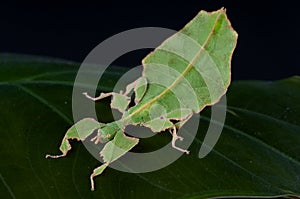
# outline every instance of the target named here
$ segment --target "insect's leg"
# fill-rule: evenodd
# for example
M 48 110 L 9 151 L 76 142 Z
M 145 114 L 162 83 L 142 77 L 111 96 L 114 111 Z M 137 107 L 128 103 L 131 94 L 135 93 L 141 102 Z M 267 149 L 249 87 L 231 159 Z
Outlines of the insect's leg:
M 94 183 L 94 182 L 93 178 L 101 174 L 102 174 L 102 173 L 105 169 L 106 167 L 107 169 L 108 163 L 105 163 L 100 166 L 94 169 L 93 172 L 90 177 L 91 189 L 93 191 L 95 190 Z
M 124 94 L 124 95 L 128 96 L 131 92 L 132 91 L 133 91 L 135 87 L 137 82 L 139 79 L 135 80 L 135 81 L 131 83 L 126 86 L 126 90 Z
M 185 118 L 179 121 L 175 124 L 178 129 L 182 127 L 188 120 L 189 122 L 189 120 L 192 116 L 193 115 L 192 111 L 187 115 L 186 114 Z
M 68 130 L 64 137 L 60 146 L 60 151 L 63 153 L 60 155 L 46 155 L 46 158 L 58 158 L 66 156 L 69 150 L 70 151 L 71 150 L 71 146 L 69 142 L 69 139 L 75 139 L 79 141 L 82 140 L 82 141 L 86 139 L 89 135 L 93 133 L 93 131 L 99 128 L 103 125 L 92 118 L 86 118 L 81 120 L 75 124 L 70 128 Z
M 113 92 L 107 93 L 101 93 L 100 96 L 96 97 L 95 98 L 90 96 L 90 95 L 87 94 L 87 92 L 83 92 L 85 93 L 81 93 L 86 97 L 87 97 L 87 98 L 92 100 L 95 101 L 108 97 L 113 95 Z
M 141 77 L 126 86 L 126 90 L 124 94 L 124 95 L 129 96 L 129 95 L 134 89 L 135 95 L 135 102 L 136 104 L 141 100 L 145 93 L 147 88 L 147 79 L 145 77 Z
M 116 134 L 113 140 L 109 141 L 104 147 L 100 153 L 100 155 L 103 159 L 105 163 L 99 167 L 95 168 L 93 172 L 90 177 L 91 185 L 91 190 L 94 190 L 94 183 L 93 178 L 101 174 L 110 163 L 117 160 L 118 159 L 132 149 L 134 146 L 138 144 L 139 140 L 138 138 L 129 137 L 127 136 L 120 130 Z
M 175 123 L 175 125 L 178 129 L 182 127 L 188 120 L 186 119 L 179 121 Z
M 189 154 L 189 151 L 176 146 L 176 140 L 178 140 L 178 139 L 182 141 L 183 139 L 182 137 L 177 135 L 177 130 L 175 124 L 173 127 L 173 131 L 170 131 L 170 132 L 172 135 L 172 147 L 178 150 L 187 154 Z
M 111 108 L 115 109 L 122 113 L 124 113 L 126 109 L 127 109 L 130 102 L 130 97 L 129 97 L 124 94 L 114 93 L 111 95 L 113 95 L 112 99 L 111 104 L 110 103 Z
M 112 108 L 117 110 L 121 112 L 122 113 L 127 109 L 130 102 L 130 98 L 124 94 L 112 92 L 108 93 L 101 93 L 100 96 L 96 97 L 95 98 L 90 96 L 89 96 L 86 92 L 82 94 L 84 95 L 89 99 L 94 100 L 92 101 L 97 101 L 107 97 L 112 96 L 111 107 Z

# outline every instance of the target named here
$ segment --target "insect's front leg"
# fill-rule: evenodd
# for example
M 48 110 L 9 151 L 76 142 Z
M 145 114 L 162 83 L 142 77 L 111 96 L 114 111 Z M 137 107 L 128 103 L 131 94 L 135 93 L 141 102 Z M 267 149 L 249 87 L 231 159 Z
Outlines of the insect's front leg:
M 112 100 L 110 105 L 111 107 L 112 108 L 117 110 L 121 112 L 122 114 L 127 109 L 130 102 L 130 97 L 124 94 L 123 95 L 121 90 L 120 93 L 111 92 L 109 93 L 101 93 L 100 96 L 94 98 L 94 97 L 89 96 L 86 92 L 82 94 L 85 96 L 89 99 L 93 100 L 94 101 L 100 100 L 104 98 L 112 96 Z
M 90 176 L 91 190 L 94 191 L 95 189 L 94 182 L 93 178 L 103 173 L 104 170 L 108 167 L 109 163 L 105 163 L 100 166 L 94 169 L 92 174 Z
M 46 158 L 58 158 L 66 156 L 69 150 L 70 151 L 71 150 L 71 146 L 69 142 L 69 139 L 75 139 L 79 141 L 83 141 L 97 129 L 102 127 L 104 124 L 98 122 L 92 118 L 86 118 L 81 120 L 72 126 L 67 132 L 64 137 L 60 146 L 60 151 L 63 153 L 60 155 L 46 155 Z
M 113 95 L 113 92 L 107 93 L 101 93 L 100 96 L 96 97 L 91 97 L 90 94 L 89 96 L 87 92 L 83 92 L 82 94 L 87 98 L 94 101 L 97 101 L 102 99 Z

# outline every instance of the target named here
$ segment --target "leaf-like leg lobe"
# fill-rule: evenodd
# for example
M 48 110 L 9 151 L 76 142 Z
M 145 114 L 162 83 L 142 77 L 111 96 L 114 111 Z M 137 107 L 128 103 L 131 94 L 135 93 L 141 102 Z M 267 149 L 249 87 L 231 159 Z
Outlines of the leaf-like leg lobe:
M 121 112 L 122 113 L 124 113 L 126 109 L 127 109 L 130 102 L 130 97 L 126 96 L 125 94 L 113 93 L 112 96 L 113 96 L 112 98 L 111 105 L 110 103 L 111 108 L 115 109 Z
M 117 110 L 121 112 L 122 113 L 126 110 L 130 102 L 130 96 L 129 98 L 126 94 L 122 94 L 122 92 L 118 93 L 113 92 L 107 93 L 101 93 L 100 96 L 93 98 L 95 97 L 92 97 L 85 92 L 83 94 L 85 97 L 94 101 L 97 101 L 102 99 L 108 97 L 112 96 L 112 100 L 110 105 L 111 107 L 112 108 Z
M 100 166 L 94 169 L 93 172 L 90 177 L 91 189 L 93 191 L 95 190 L 94 183 L 94 182 L 93 178 L 101 174 L 102 174 L 103 171 L 107 168 L 108 164 L 109 163 L 104 163 L 106 164 L 103 164 Z
M 70 151 L 71 150 L 71 146 L 69 142 L 69 139 L 75 139 L 79 141 L 83 141 L 91 134 L 97 129 L 104 125 L 104 124 L 98 122 L 92 118 L 86 118 L 81 120 L 75 124 L 68 130 L 63 139 L 59 149 L 63 153 L 60 155 L 46 155 L 46 158 L 58 158 L 66 156 L 69 150 Z
M 134 146 L 138 144 L 139 139 L 131 137 L 126 136 L 122 131 L 118 131 L 113 140 L 109 141 L 104 147 L 100 153 L 100 155 L 103 159 L 105 163 L 98 167 L 93 170 L 93 172 L 90 177 L 91 184 L 91 188 L 92 192 L 95 188 L 94 186 L 94 182 L 93 178 L 99 175 L 107 168 L 109 164 L 115 161 L 132 149 Z

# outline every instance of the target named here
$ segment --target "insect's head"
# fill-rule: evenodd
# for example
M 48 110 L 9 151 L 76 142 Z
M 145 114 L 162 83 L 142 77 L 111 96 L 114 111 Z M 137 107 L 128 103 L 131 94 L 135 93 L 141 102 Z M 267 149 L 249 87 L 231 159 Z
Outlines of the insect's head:
M 106 125 L 99 129 L 98 130 L 99 141 L 102 143 L 108 142 L 109 141 L 113 139 L 115 134 L 119 131 L 120 131 L 120 127 L 113 122 L 114 123 L 110 123 Z

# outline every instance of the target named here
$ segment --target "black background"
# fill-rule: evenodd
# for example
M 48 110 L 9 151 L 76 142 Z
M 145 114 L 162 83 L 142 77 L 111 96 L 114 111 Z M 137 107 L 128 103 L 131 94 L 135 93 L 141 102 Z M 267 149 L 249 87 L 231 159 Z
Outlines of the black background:
M 30 1 L 1 3 L 0 12 L 0 25 L 1 29 L 0 46 L 0 52 L 5 52 L 52 56 L 81 62 L 90 51 L 103 40 L 117 33 L 133 28 L 150 26 L 161 27 L 179 30 L 201 10 L 213 11 L 225 7 L 234 28 L 239 34 L 238 45 L 233 58 L 232 68 L 233 79 L 259 79 L 272 80 L 300 74 L 299 57 L 300 44 L 299 9 L 296 1 L 289 0 L 281 1 L 273 1 L 215 0 L 155 1 L 139 1 L 135 2 L 123 1 L 119 2 L 115 1 L 82 2 L 50 0 L 44 1 Z M 149 51 L 141 51 L 125 55 L 114 63 L 116 64 L 131 67 L 139 64 L 141 60 Z

